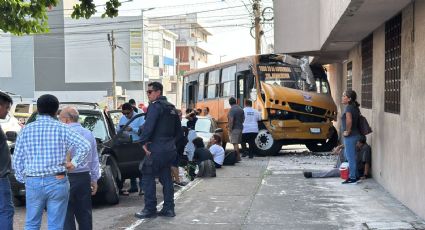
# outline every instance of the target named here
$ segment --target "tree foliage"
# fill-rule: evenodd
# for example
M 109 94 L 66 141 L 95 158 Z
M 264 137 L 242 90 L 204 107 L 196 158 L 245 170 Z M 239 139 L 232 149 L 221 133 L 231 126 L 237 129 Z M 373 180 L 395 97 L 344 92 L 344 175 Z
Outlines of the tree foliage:
M 9 32 L 16 35 L 39 33 L 44 33 L 49 31 L 48 20 L 48 11 L 57 5 L 60 0 L 0 0 L 0 29 L 4 32 Z M 73 11 L 71 15 L 72 18 L 77 19 L 82 17 L 87 19 L 94 15 L 97 12 L 96 7 L 92 0 L 78 0 L 81 2 L 73 7 Z M 118 16 L 118 9 L 122 4 L 117 0 L 107 0 L 104 5 L 105 13 L 102 14 L 102 17 L 114 17 Z

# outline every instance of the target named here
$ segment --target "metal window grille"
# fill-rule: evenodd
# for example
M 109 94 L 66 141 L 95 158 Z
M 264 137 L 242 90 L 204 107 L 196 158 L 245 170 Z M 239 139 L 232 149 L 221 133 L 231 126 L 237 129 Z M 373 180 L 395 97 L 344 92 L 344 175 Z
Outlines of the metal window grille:
M 365 38 L 362 42 L 362 46 L 361 50 L 362 54 L 362 85 L 361 100 L 361 104 L 362 108 L 366 108 L 371 109 L 372 107 L 372 95 L 373 87 L 372 83 L 373 77 L 372 79 L 373 61 L 373 34 L 370 34 L 369 36 Z
M 402 19 L 401 14 L 399 14 L 386 22 L 385 27 L 385 97 L 384 95 L 385 101 L 384 109 L 386 113 L 387 112 L 398 114 L 400 113 L 400 94 L 401 56 L 401 27 Z
M 348 62 L 347 65 L 347 77 L 346 86 L 347 90 L 352 90 L 352 62 Z

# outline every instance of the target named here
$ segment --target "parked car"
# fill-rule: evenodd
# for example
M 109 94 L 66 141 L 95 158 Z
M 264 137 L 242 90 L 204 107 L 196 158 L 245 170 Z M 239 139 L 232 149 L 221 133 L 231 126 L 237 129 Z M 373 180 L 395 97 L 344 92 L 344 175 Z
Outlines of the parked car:
M 222 135 L 223 130 L 220 127 L 219 129 L 216 122 L 213 118 L 201 116 L 197 116 L 198 119 L 195 125 L 195 129 L 197 136 L 202 138 L 205 145 L 206 146 L 208 146 L 210 139 L 213 135 L 217 133 L 217 134 Z M 187 121 L 189 121 L 185 118 L 183 118 L 182 121 L 182 126 L 187 126 Z
M 37 105 L 36 101 L 21 101 L 13 104 L 11 108 L 10 113 L 19 120 L 19 121 L 23 126 L 27 121 L 28 119 L 32 114 L 33 113 L 37 111 Z
M 5 133 L 9 131 L 13 131 L 17 133 L 19 133 L 22 127 L 19 122 L 17 118 L 10 114 L 6 115 L 5 119 L 0 119 L 0 125 Z
M 129 136 L 121 132 L 117 133 L 110 115 L 103 112 L 96 103 L 86 103 L 68 102 L 60 104 L 60 108 L 70 105 L 75 106 L 78 110 L 80 114 L 79 123 L 84 127 L 92 131 L 96 139 L 99 156 L 101 176 L 98 182 L 98 187 L 97 198 L 101 198 L 109 204 L 117 204 L 119 201 L 119 189 L 122 185 L 125 179 L 134 177 L 138 177 L 140 173 L 138 169 L 140 161 L 142 161 L 145 155 L 142 147 L 139 142 L 132 142 Z M 18 200 L 23 200 L 25 196 L 25 186 L 17 181 L 12 174 L 11 181 L 13 194 Z M 36 120 L 37 113 L 33 113 L 27 122 L 30 123 Z M 125 125 L 123 129 L 129 125 L 135 119 L 146 114 L 138 114 Z

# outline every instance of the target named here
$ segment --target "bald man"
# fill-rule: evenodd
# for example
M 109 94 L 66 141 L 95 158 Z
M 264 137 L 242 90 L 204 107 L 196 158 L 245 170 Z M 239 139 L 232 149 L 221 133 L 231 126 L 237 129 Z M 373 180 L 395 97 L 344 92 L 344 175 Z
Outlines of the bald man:
M 73 107 L 65 107 L 60 113 L 59 118 L 63 123 L 67 124 L 70 128 L 78 133 L 91 143 L 91 148 L 89 154 L 85 163 L 71 171 L 68 174 L 70 185 L 70 192 L 68 205 L 64 228 L 66 230 L 76 230 L 75 219 L 78 224 L 78 229 L 83 229 L 92 230 L 92 215 L 91 196 L 96 194 L 97 188 L 97 181 L 100 177 L 99 168 L 99 161 L 96 141 L 94 136 L 91 131 L 81 126 L 79 122 L 79 111 Z M 72 148 L 68 156 L 66 160 L 70 161 L 75 153 Z

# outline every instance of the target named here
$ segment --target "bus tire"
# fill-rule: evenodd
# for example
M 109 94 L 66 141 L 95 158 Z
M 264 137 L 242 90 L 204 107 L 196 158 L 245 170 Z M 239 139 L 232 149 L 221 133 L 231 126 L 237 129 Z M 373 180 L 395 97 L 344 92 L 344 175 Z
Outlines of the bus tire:
M 327 152 L 332 151 L 333 148 L 337 146 L 338 142 L 338 134 L 335 128 L 336 127 L 332 127 L 333 130 L 332 131 L 333 133 L 331 137 L 325 140 L 322 140 L 317 142 L 313 142 L 307 143 L 305 144 L 308 149 L 312 152 Z
M 282 142 L 280 141 L 274 140 L 272 136 L 268 130 L 266 129 L 261 129 L 258 134 L 255 140 L 255 144 L 256 154 L 260 156 L 264 156 L 277 155 L 280 151 L 282 147 Z

